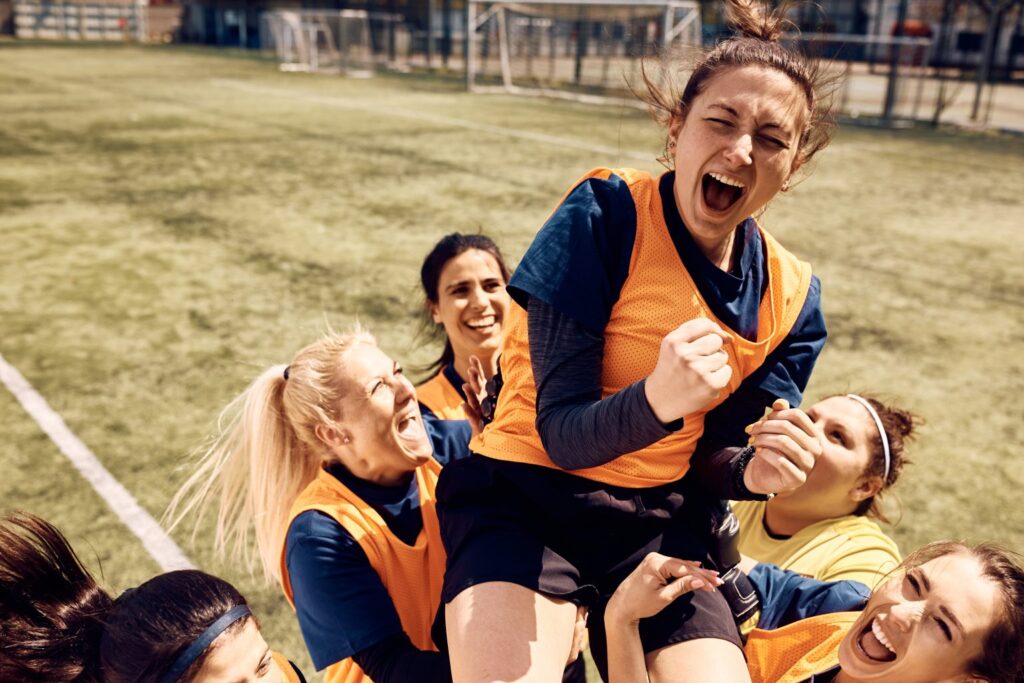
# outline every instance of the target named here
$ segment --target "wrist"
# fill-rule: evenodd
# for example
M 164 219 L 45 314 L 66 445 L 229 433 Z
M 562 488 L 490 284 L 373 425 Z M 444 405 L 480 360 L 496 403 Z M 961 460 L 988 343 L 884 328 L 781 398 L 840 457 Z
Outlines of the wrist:
M 664 428 L 669 431 L 676 431 L 682 427 L 682 423 L 683 417 L 676 415 L 666 406 L 662 405 L 658 398 L 662 393 L 659 388 L 657 380 L 652 381 L 652 376 L 642 380 L 643 386 L 643 394 L 648 407 L 652 414 Z
M 755 447 L 749 445 L 740 452 L 735 463 L 733 471 L 733 481 L 736 500 L 750 500 L 765 501 L 775 496 L 773 492 L 760 491 L 753 480 L 753 472 L 749 466 L 755 455 Z
M 604 618 L 607 630 L 611 630 L 611 627 L 616 626 L 620 627 L 625 626 L 636 626 L 639 622 L 639 618 L 629 614 L 618 597 L 614 595 L 606 605 Z

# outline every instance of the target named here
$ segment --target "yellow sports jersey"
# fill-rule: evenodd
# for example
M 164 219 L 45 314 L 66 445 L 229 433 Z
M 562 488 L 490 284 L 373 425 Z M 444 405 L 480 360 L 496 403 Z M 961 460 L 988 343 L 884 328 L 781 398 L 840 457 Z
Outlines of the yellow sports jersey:
M 760 562 L 773 564 L 781 568 L 823 581 L 855 580 L 873 589 L 902 559 L 895 542 L 884 533 L 877 523 L 867 517 L 851 515 L 836 519 L 824 520 L 805 528 L 789 538 L 782 539 L 770 537 L 763 523 L 766 503 L 762 501 L 733 502 L 732 507 L 740 523 L 739 548 L 742 553 Z
M 744 647 L 752 683 L 803 683 L 815 675 L 834 669 L 838 664 L 838 651 L 840 644 L 860 614 L 859 612 L 845 612 L 825 615 L 802 620 L 775 630 L 767 631 L 756 628 L 750 635 Z
M 417 400 L 429 409 L 437 418 L 445 420 L 463 420 L 467 419 L 463 406 L 464 400 L 461 394 L 451 383 L 443 370 L 416 387 Z
M 602 398 L 607 398 L 650 374 L 656 364 L 662 339 L 683 323 L 703 316 L 729 329 L 717 319 L 681 261 L 665 221 L 657 179 L 642 171 L 595 169 L 579 181 L 616 175 L 626 180 L 636 211 L 636 234 L 627 275 L 603 332 L 605 341 L 602 364 Z M 656 486 L 679 480 L 689 468 L 689 459 L 703 431 L 704 416 L 733 393 L 789 334 L 804 304 L 811 281 L 811 270 L 761 229 L 769 272 L 768 287 L 760 305 L 756 340 L 749 340 L 736 333 L 725 347 L 733 372 L 728 386 L 714 400 L 696 412 L 685 416 L 682 429 L 642 449 L 626 454 L 603 465 L 573 471 L 572 475 L 612 485 L 635 488 Z M 514 301 L 505 322 L 505 337 L 500 364 L 504 382 L 492 423 L 470 443 L 472 451 L 492 458 L 559 469 L 547 454 L 536 429 L 536 391 L 529 349 L 527 312 Z

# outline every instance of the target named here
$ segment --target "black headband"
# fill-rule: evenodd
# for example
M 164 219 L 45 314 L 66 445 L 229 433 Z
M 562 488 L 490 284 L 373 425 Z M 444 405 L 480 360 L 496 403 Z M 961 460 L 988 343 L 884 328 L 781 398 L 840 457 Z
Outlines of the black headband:
M 236 621 L 251 614 L 250 608 L 246 605 L 238 605 L 229 610 L 206 628 L 177 658 L 173 664 L 159 679 L 159 683 L 175 683 L 181 676 L 210 645 L 221 634 Z

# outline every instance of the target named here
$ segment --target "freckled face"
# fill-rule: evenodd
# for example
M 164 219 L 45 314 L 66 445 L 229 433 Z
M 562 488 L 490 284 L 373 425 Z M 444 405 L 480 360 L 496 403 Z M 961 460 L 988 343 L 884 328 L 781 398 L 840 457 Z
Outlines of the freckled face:
M 999 588 L 993 581 L 983 577 L 980 563 L 967 553 L 954 553 L 933 560 L 892 578 L 874 592 L 862 614 L 840 645 L 839 658 L 843 674 L 856 683 L 938 683 L 962 680 L 969 662 L 981 653 L 983 640 L 1000 615 Z
M 696 97 L 683 121 L 673 123 L 669 132 L 675 141 L 675 199 L 683 220 L 695 237 L 713 241 L 724 239 L 740 222 L 759 211 L 774 197 L 798 166 L 798 143 L 807 120 L 807 102 L 803 91 L 787 76 L 777 70 L 758 66 L 744 66 L 733 68 L 714 76 L 701 94 Z

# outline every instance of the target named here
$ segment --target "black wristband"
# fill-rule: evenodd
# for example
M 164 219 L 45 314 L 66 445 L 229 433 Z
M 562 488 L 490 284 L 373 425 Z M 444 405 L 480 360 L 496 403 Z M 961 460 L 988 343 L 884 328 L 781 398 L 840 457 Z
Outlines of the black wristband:
M 734 499 L 739 500 L 766 501 L 770 500 L 773 496 L 769 494 L 759 494 L 751 492 L 747 487 L 744 481 L 744 474 L 749 463 L 753 458 L 755 454 L 755 448 L 752 446 L 748 446 L 740 452 L 733 466 L 732 477 L 733 489 L 736 495 Z

